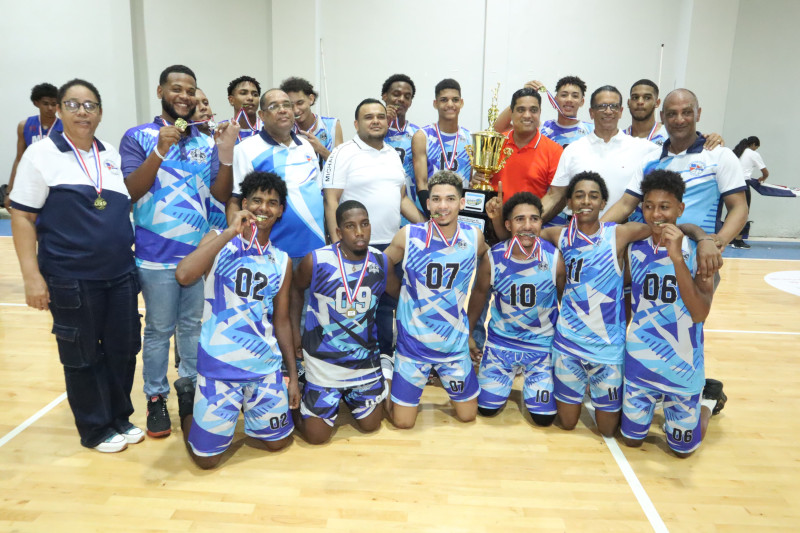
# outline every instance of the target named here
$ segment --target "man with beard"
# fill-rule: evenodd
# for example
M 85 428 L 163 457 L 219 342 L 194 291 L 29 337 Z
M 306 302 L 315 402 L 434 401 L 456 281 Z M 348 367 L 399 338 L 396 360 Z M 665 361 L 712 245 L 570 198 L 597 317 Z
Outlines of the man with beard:
M 167 374 L 170 337 L 175 333 L 181 360 L 178 371 L 180 376 L 195 379 L 197 351 L 203 303 L 203 284 L 199 280 L 183 288 L 175 279 L 175 270 L 179 261 L 192 252 L 209 229 L 207 207 L 209 194 L 224 203 L 231 195 L 233 146 L 240 127 L 234 123 L 223 124 L 218 144 L 188 123 L 195 112 L 197 83 L 193 71 L 184 65 L 172 65 L 161 72 L 157 94 L 162 103 L 162 113 L 151 122 L 129 129 L 120 142 L 121 163 L 126 185 L 132 201 L 135 230 L 135 257 L 146 310 L 143 352 L 144 391 L 147 397 L 147 433 L 152 437 L 165 437 L 171 433 L 171 424 L 166 405 L 169 389 Z
M 631 86 L 628 104 L 632 120 L 632 125 L 622 131 L 623 133 L 639 138 L 643 138 L 659 146 L 663 145 L 668 137 L 662 124 L 655 120 L 655 111 L 660 104 L 658 85 L 648 79 L 640 79 Z

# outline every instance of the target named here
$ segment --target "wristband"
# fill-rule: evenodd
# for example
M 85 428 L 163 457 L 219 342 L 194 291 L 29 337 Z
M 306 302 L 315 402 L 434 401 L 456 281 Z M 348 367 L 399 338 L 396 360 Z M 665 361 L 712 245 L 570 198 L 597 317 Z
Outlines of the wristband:
M 153 151 L 162 161 L 165 160 L 165 156 L 158 152 L 157 146 L 156 145 L 153 149 Z

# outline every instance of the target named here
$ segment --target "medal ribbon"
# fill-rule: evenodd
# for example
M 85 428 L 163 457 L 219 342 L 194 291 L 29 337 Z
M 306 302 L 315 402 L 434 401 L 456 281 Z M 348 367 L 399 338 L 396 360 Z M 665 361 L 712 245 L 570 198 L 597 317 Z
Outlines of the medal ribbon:
M 348 305 L 352 307 L 354 301 L 355 301 L 358 291 L 362 284 L 367 270 L 370 258 L 370 254 L 367 250 L 367 255 L 361 273 L 353 291 L 351 294 L 346 271 L 342 259 L 342 255 L 340 249 L 340 243 L 337 242 L 336 253 L 343 282 L 343 284 Z
M 546 95 L 550 103 L 557 112 L 565 118 L 571 120 L 578 120 L 577 116 L 571 117 L 565 114 L 560 107 L 552 93 L 549 90 L 545 89 Z
M 405 123 L 401 129 L 399 125 L 399 120 L 397 116 L 390 126 L 396 130 L 400 133 L 404 133 L 408 124 L 408 122 L 406 119 Z M 438 127 L 437 130 L 438 132 Z
M 94 156 L 95 164 L 97 172 L 97 180 L 95 181 L 92 177 L 85 162 L 80 154 L 80 152 L 66 134 L 62 135 L 72 150 L 74 155 L 80 166 L 91 182 L 99 196 L 103 189 L 102 182 L 102 173 L 99 158 L 99 151 L 97 141 L 93 140 L 92 152 Z
M 654 136 L 657 129 L 659 125 L 660 124 L 656 121 L 653 127 L 647 137 L 646 140 L 651 141 Z M 632 125 L 627 128 L 628 129 L 623 130 L 623 132 L 630 136 L 632 136 Z
M 307 133 L 312 134 L 315 130 L 316 127 L 318 123 L 318 116 L 315 114 L 313 114 L 314 118 L 314 122 L 313 122 L 311 127 L 307 130 Z M 295 133 L 300 133 L 300 128 L 299 126 L 295 121 L 294 130 Z
M 259 253 L 259 254 L 263 256 L 270 244 L 269 239 L 262 248 L 260 244 L 257 240 L 257 236 L 258 230 L 257 226 L 255 222 L 251 222 L 251 236 L 247 245 L 244 249 L 244 251 L 248 251 L 255 245 Z
M 513 252 L 513 249 L 515 245 L 519 247 L 520 251 L 522 252 L 526 259 L 530 259 L 535 256 L 535 260 L 541 261 L 541 242 L 538 236 L 535 241 L 530 253 L 526 252 L 516 234 L 511 241 L 504 255 L 506 259 L 510 258 Z
M 436 223 L 432 218 L 428 227 L 426 241 L 426 248 L 428 248 L 432 239 L 433 235 L 433 229 L 435 229 L 441 239 L 447 247 L 454 245 L 458 238 L 460 233 L 460 227 L 457 226 L 457 229 L 451 242 L 446 239 L 437 223 Z
M 49 137 L 59 119 L 56 116 L 56 118 L 48 130 L 46 136 L 43 133 L 43 129 L 41 121 L 41 118 L 40 120 L 38 128 L 39 136 L 40 141 L 46 137 Z
M 578 229 L 577 221 L 577 217 L 573 216 L 568 227 L 567 234 L 567 242 L 568 246 L 572 246 L 576 238 L 580 238 L 588 243 L 593 245 L 595 244 L 588 236 Z M 604 228 L 601 222 L 601 235 Z
M 249 117 L 242 107 L 234 120 L 238 123 L 243 115 L 248 127 L 254 134 L 258 132 L 263 126 L 262 122 L 258 116 L 256 116 L 256 121 L 255 126 L 250 122 Z M 238 137 L 238 141 L 242 141 L 241 135 L 239 132 Z
M 446 148 L 441 136 L 440 131 L 438 127 L 438 123 L 435 123 L 434 125 L 437 136 L 442 152 L 443 159 L 445 162 L 446 167 L 449 171 L 453 166 L 456 158 L 458 143 L 459 136 L 459 132 L 457 130 L 453 143 L 453 149 L 451 157 L 449 161 L 447 160 L 446 155 Z

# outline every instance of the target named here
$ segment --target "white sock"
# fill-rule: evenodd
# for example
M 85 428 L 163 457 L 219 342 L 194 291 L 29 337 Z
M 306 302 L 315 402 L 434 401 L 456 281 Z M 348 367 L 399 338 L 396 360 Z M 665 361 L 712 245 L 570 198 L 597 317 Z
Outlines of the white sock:
M 712 411 L 716 407 L 717 401 L 713 399 L 705 399 L 705 398 L 701 400 L 701 406 L 706 407 Z

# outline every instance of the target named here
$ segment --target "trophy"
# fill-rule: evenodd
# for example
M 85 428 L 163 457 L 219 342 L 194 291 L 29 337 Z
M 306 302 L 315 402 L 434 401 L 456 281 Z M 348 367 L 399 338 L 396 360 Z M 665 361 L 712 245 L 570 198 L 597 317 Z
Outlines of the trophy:
M 499 113 L 497 105 L 498 94 L 500 83 L 498 83 L 496 88 L 492 90 L 492 102 L 488 112 L 488 130 L 472 133 L 473 145 L 465 147 L 473 169 L 485 174 L 485 180 L 475 188 L 481 191 L 494 191 L 490 183 L 491 177 L 503 168 L 507 160 L 512 154 L 511 148 L 502 149 L 506 136 L 493 130 L 494 124 Z

